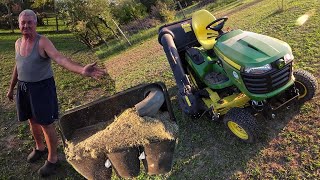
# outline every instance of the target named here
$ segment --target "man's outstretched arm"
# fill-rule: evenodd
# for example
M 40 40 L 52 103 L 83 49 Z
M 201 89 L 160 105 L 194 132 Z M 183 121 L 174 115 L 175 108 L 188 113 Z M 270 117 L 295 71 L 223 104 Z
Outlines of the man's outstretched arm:
M 75 62 L 61 54 L 55 47 L 51 41 L 47 38 L 46 37 L 42 37 L 41 39 L 40 48 L 43 48 L 45 52 L 51 59 L 55 60 L 58 64 L 67 69 L 70 71 L 86 76 L 92 77 L 96 79 L 98 79 L 102 76 L 105 75 L 105 71 L 104 70 L 97 67 L 96 66 L 96 62 L 94 63 L 89 64 L 85 66 L 83 66 Z

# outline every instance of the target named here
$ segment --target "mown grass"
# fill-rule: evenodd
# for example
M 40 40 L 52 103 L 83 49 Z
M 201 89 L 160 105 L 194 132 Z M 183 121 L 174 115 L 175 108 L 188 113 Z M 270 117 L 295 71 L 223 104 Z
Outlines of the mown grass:
M 159 72 L 158 77 L 165 82 L 168 88 L 180 129 L 180 134 L 176 151 L 173 169 L 165 178 L 170 179 L 287 179 L 320 179 L 319 164 L 319 144 L 320 140 L 319 131 L 320 126 L 319 117 L 319 94 L 310 102 L 308 102 L 301 107 L 292 108 L 279 113 L 275 119 L 271 120 L 258 116 L 258 122 L 261 126 L 259 142 L 250 145 L 240 142 L 228 133 L 223 123 L 214 123 L 204 118 L 196 120 L 191 119 L 182 114 L 178 107 L 176 96 L 177 89 L 171 72 L 163 77 Z M 317 52 L 320 48 L 318 43 L 320 26 L 316 23 L 320 20 L 318 13 L 313 13 L 303 26 L 296 25 L 296 19 L 308 12 L 318 12 L 320 4 L 313 0 L 295 1 L 285 1 L 286 5 L 284 11 L 279 11 L 279 1 L 272 1 L 238 1 L 231 4 L 225 9 L 211 9 L 210 5 L 206 7 L 217 17 L 228 15 L 229 19 L 226 25 L 235 29 L 239 28 L 275 37 L 289 43 L 292 48 L 295 58 L 295 68 L 300 68 L 310 71 L 319 79 L 319 56 Z M 153 78 L 157 76 L 155 70 L 161 69 L 161 72 L 171 71 L 163 53 L 158 53 L 158 43 L 154 40 L 149 40 L 140 45 L 121 54 L 107 59 L 106 63 L 110 68 L 110 75 L 116 74 L 116 89 L 121 90 L 149 80 L 149 77 Z M 134 59 L 130 64 L 138 71 L 132 71 L 131 67 L 121 65 L 129 59 Z M 149 55 L 152 47 L 154 56 Z M 120 69 L 123 74 L 116 71 Z M 156 64 L 162 64 L 161 68 Z M 143 49 L 138 51 L 135 49 Z
M 191 119 L 183 114 L 179 108 L 176 97 L 177 89 L 170 69 L 163 52 L 155 37 L 147 40 L 123 52 L 101 60 L 93 53 L 89 51 L 82 51 L 72 56 L 72 53 L 84 47 L 69 34 L 63 34 L 49 33 L 48 35 L 54 42 L 58 48 L 81 63 L 85 63 L 95 61 L 104 62 L 110 75 L 115 81 L 115 90 L 120 91 L 141 83 L 159 81 L 165 82 L 169 92 L 175 115 L 178 120 L 180 131 L 174 157 L 174 164 L 171 172 L 162 176 L 149 176 L 143 173 L 136 179 L 293 179 L 320 179 L 320 145 L 319 93 L 315 98 L 298 109 L 293 108 L 280 113 L 275 120 L 267 120 L 258 116 L 258 121 L 262 128 L 260 141 L 254 144 L 244 144 L 229 134 L 222 123 L 212 122 L 206 118 L 198 119 Z M 295 67 L 312 71 L 317 78 L 320 78 L 318 58 L 320 48 L 318 42 L 320 36 L 319 15 L 320 5 L 317 0 L 287 1 L 287 6 L 283 12 L 279 11 L 278 0 L 262 1 L 238 1 L 224 10 L 222 8 L 217 11 L 206 7 L 218 17 L 228 13 L 229 19 L 226 25 L 275 37 L 288 42 L 292 47 L 295 58 Z M 26 124 L 17 124 L 14 105 L 6 100 L 5 96 L 13 64 L 13 42 L 19 35 L 0 34 L 1 101 L 0 112 L 1 131 L 0 132 L 1 147 L 0 157 L 0 179 L 37 179 L 36 171 L 42 164 L 29 165 L 24 160 L 33 144 Z M 72 74 L 54 65 L 60 106 L 62 111 L 94 99 L 107 93 L 104 82 L 98 82 Z M 60 173 L 56 178 L 79 179 L 81 178 L 65 161 Z M 308 11 L 312 14 L 303 26 L 295 25 L 296 20 Z M 63 156 L 61 145 L 58 150 L 62 159 Z M 257 2 L 247 6 L 250 2 Z M 114 175 L 113 179 L 118 179 Z
M 142 31 L 136 34 L 130 36 L 126 35 L 126 39 L 127 37 L 128 41 L 122 36 L 120 39 L 121 40 L 115 39 L 114 39 L 108 42 L 108 45 L 103 45 L 97 48 L 95 48 L 95 51 L 99 58 L 103 59 L 109 57 L 119 54 L 125 50 L 131 48 L 148 39 L 152 37 L 156 36 L 159 26 L 145 30 L 142 30 Z M 130 41 L 131 45 L 129 43 Z

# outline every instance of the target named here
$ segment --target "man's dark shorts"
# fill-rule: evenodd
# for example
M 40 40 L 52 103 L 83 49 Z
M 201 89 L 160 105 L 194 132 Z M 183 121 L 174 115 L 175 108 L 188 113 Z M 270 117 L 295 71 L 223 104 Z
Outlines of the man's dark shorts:
M 18 81 L 17 94 L 17 105 L 18 121 L 25 121 L 31 118 L 35 119 L 35 122 L 41 125 L 48 125 L 53 123 L 58 117 L 58 106 L 56 90 L 54 77 L 37 82 L 26 82 Z

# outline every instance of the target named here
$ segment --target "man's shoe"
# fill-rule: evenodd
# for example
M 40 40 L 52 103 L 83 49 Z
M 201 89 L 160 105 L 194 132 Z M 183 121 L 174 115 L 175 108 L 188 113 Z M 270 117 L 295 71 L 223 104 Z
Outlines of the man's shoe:
M 43 177 L 49 176 L 55 174 L 56 172 L 57 167 L 59 166 L 59 162 L 57 161 L 56 163 L 52 163 L 47 160 L 46 160 L 44 165 L 38 170 L 38 174 Z
M 34 148 L 33 147 L 33 151 L 29 154 L 27 158 L 27 162 L 32 163 L 34 163 L 35 162 L 48 153 L 48 149 L 46 148 L 42 151 L 38 150 Z

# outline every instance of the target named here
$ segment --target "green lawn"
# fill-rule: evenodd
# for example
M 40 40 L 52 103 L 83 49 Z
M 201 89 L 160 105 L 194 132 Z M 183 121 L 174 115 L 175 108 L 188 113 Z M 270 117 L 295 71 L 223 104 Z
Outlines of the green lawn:
M 81 51 L 75 54 L 72 53 L 84 48 L 71 34 L 64 33 L 44 32 L 62 52 L 81 63 L 97 61 L 101 66 L 105 65 L 110 76 L 98 82 L 66 71 L 54 64 L 55 74 L 61 112 L 113 92 L 112 78 L 115 82 L 115 91 L 120 91 L 145 82 L 163 81 L 167 86 L 171 99 L 180 130 L 175 153 L 173 169 L 167 175 L 151 177 L 143 173 L 136 179 L 296 179 L 320 179 L 320 173 L 320 101 L 318 92 L 314 99 L 304 105 L 298 110 L 293 108 L 279 114 L 276 119 L 268 120 L 258 116 L 258 121 L 262 128 L 260 142 L 253 144 L 244 144 L 229 134 L 222 123 L 212 122 L 205 118 L 193 120 L 185 116 L 178 107 L 176 97 L 177 90 L 172 74 L 156 35 L 122 52 L 106 58 L 103 53 L 109 51 L 103 48 L 95 53 L 88 51 Z M 279 0 L 268 0 L 260 1 L 249 0 L 245 1 L 236 1 L 224 8 L 211 5 L 205 7 L 219 17 L 226 14 L 230 17 L 226 26 L 255 32 L 275 37 L 289 43 L 292 48 L 295 58 L 295 68 L 300 68 L 310 71 L 319 79 L 320 75 L 319 54 L 320 46 L 318 42 L 320 38 L 320 4 L 318 0 L 285 0 L 286 6 L 284 11 L 279 11 Z M 14 42 L 20 34 L 11 34 L 1 31 L 0 36 L 0 86 L 1 90 L 0 119 L 1 126 L 0 135 L 0 171 L 0 179 L 37 179 L 36 171 L 41 166 L 42 162 L 30 165 L 24 161 L 33 143 L 26 123 L 17 123 L 14 104 L 7 101 L 5 97 L 14 63 Z M 63 161 L 62 167 L 55 179 L 77 179 L 81 178 L 67 162 Z M 303 15 L 308 15 L 309 19 L 302 25 L 296 25 L 296 20 Z M 59 150 L 60 159 L 64 157 L 61 144 Z M 102 59 L 97 58 L 98 53 Z

